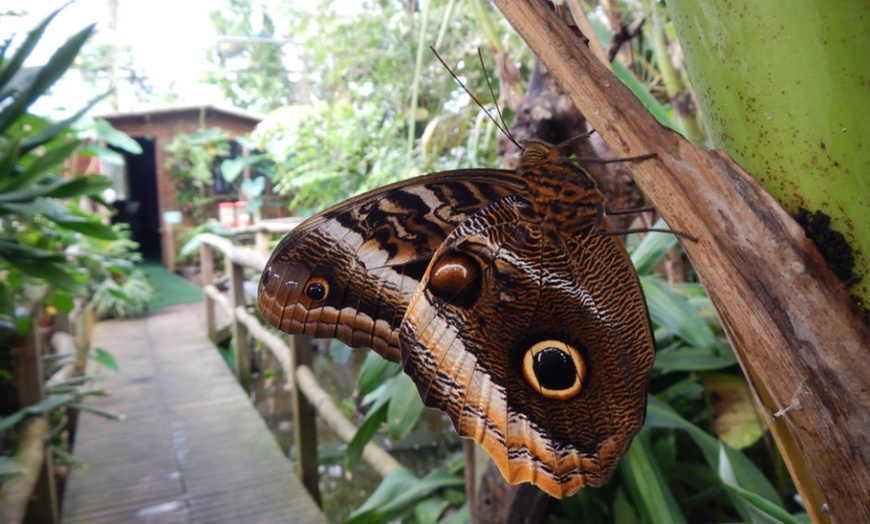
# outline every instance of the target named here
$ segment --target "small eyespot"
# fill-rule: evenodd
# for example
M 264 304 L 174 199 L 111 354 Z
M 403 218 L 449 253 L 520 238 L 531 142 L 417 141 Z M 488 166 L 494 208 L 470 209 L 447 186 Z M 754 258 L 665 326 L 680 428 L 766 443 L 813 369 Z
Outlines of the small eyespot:
M 478 299 L 480 288 L 480 268 L 477 261 L 468 255 L 456 252 L 449 252 L 442 255 L 436 260 L 432 262 L 432 266 L 430 270 L 428 288 L 433 295 L 447 302 L 463 307 L 471 306 Z
M 317 277 L 318 278 L 312 278 L 306 285 L 305 294 L 311 301 L 320 301 L 327 297 L 329 290 L 328 282 L 325 279 Z
M 524 354 L 522 366 L 523 376 L 530 386 L 544 396 L 548 398 L 563 400 L 573 397 L 581 391 L 585 374 L 585 365 L 581 354 L 576 348 L 558 340 L 544 340 L 532 345 Z

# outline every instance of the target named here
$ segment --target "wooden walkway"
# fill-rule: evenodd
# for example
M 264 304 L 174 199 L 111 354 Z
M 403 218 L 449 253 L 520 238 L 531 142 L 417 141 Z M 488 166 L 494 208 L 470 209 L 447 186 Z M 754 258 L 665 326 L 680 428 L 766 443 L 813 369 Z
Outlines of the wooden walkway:
M 120 373 L 99 369 L 96 386 L 108 390 L 108 397 L 88 398 L 87 404 L 125 414 L 124 421 L 112 421 L 86 413 L 80 415 L 74 455 L 89 464 L 88 469 L 71 471 L 63 505 L 64 523 L 273 523 L 323 523 L 327 522 L 296 476 L 295 471 L 213 345 L 205 337 L 201 302 L 156 309 L 143 319 L 98 322 L 92 346 L 111 351 L 120 366 Z

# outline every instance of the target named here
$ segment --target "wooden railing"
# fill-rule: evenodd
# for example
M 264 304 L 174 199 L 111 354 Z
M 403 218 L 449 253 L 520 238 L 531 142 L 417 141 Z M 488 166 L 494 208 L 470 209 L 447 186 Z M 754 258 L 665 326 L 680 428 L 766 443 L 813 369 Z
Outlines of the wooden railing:
M 357 427 L 343 415 L 330 396 L 319 384 L 311 368 L 312 355 L 310 338 L 305 336 L 286 336 L 263 324 L 250 310 L 244 287 L 246 269 L 259 276 L 269 259 L 266 254 L 236 245 L 228 239 L 212 234 L 204 234 L 199 236 L 201 243 L 201 276 L 204 283 L 204 299 L 207 335 L 214 340 L 217 336 L 218 330 L 215 305 L 220 307 L 230 319 L 237 379 L 247 391 L 251 384 L 251 338 L 260 341 L 280 364 L 286 383 L 285 389 L 290 395 L 293 414 L 294 440 L 297 457 L 297 472 L 311 495 L 319 501 L 317 462 L 316 413 L 344 442 L 349 442 L 356 433 Z M 370 441 L 363 450 L 362 459 L 380 475 L 384 476 L 401 466 L 391 455 Z M 213 285 L 215 274 L 215 250 L 224 257 L 225 271 L 230 280 L 229 293 L 225 294 Z M 279 232 L 288 228 L 272 228 L 267 232 Z M 257 235 L 264 235 L 267 230 L 258 230 Z M 257 245 L 264 246 L 263 242 L 258 240 Z
M 23 522 L 26 516 L 29 522 L 59 523 L 59 504 L 52 453 L 47 450 L 49 439 L 55 428 L 49 428 L 47 411 L 53 408 L 46 407 L 47 391 L 76 376 L 83 375 L 89 346 L 89 313 L 82 300 L 78 300 L 75 309 L 68 314 L 59 312 L 50 318 L 42 304 L 44 293 L 30 308 L 34 321 L 23 336 L 8 336 L 3 341 L 9 348 L 14 364 L 11 370 L 16 389 L 17 404 L 20 410 L 29 409 L 29 415 L 18 423 L 18 443 L 15 460 L 20 469 L 17 475 L 0 484 L 0 522 Z M 64 428 L 73 434 L 76 417 L 76 410 L 68 410 Z M 49 355 L 60 364 L 46 380 L 46 359 Z M 51 325 L 43 325 L 43 320 L 51 320 Z M 61 405 L 59 400 L 54 407 Z

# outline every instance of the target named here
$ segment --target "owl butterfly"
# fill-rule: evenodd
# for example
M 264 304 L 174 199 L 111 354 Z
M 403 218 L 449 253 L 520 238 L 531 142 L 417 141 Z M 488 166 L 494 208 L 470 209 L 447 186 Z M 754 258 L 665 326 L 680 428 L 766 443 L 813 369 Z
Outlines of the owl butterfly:
M 589 175 L 575 162 L 562 157 L 557 146 L 532 139 L 522 144 L 521 160 L 517 171 L 482 169 L 441 172 L 399 182 L 345 201 L 307 220 L 282 239 L 264 270 L 259 287 L 259 308 L 266 320 L 284 332 L 338 339 L 353 347 L 373 349 L 388 360 L 401 361 L 426 405 L 447 412 L 459 436 L 474 439 L 485 448 L 509 483 L 531 482 L 555 497 L 568 496 L 584 486 L 601 486 L 609 480 L 631 440 L 644 423 L 648 382 L 654 359 L 654 343 L 640 284 L 626 251 L 617 236 L 606 234 L 605 202 Z

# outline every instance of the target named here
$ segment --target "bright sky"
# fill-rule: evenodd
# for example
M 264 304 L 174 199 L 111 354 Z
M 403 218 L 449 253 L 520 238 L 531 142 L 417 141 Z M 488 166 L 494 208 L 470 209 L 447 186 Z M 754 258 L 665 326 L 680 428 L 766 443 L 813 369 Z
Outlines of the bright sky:
M 205 56 L 206 50 L 215 44 L 216 35 L 208 14 L 223 5 L 222 0 L 118 0 L 117 34 L 113 35 L 108 29 L 109 0 L 75 0 L 51 24 L 44 40 L 32 55 L 28 65 L 42 64 L 55 48 L 73 34 L 93 22 L 98 23 L 98 32 L 92 42 L 108 43 L 115 39 L 121 44 L 131 46 L 136 69 L 144 72 L 159 92 L 170 89 L 182 95 L 183 103 L 223 103 L 215 88 L 201 84 L 201 78 L 208 65 Z M 1 9 L 13 11 L 24 10 L 29 15 L 18 20 L 14 17 L 3 17 L 3 25 L 0 29 L 0 40 L 4 40 L 14 33 L 18 33 L 20 38 L 52 11 L 64 4 L 66 0 L 3 0 Z M 51 100 L 45 100 L 33 110 L 43 113 L 52 109 L 46 105 L 66 107 L 71 110 L 96 94 L 84 90 L 71 79 L 61 88 L 57 88 Z M 144 109 L 130 93 L 120 91 L 121 110 L 135 110 Z

